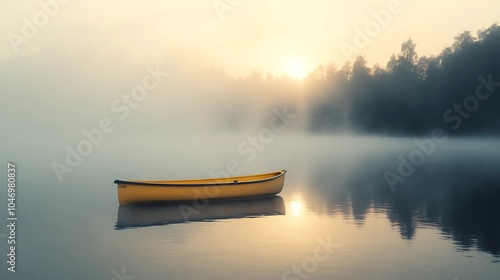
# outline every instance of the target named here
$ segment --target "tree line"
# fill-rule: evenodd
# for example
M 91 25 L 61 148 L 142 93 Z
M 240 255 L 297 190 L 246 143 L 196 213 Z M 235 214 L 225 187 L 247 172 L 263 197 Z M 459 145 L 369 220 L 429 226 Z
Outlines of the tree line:
M 415 43 L 411 38 L 402 44 L 400 53 L 392 55 L 385 68 L 376 64 L 373 68 L 368 67 L 365 58 L 359 55 L 353 63 L 349 62 L 339 69 L 334 65 L 319 67 L 304 80 L 304 88 L 309 110 L 308 129 L 315 132 L 342 132 L 353 131 L 361 133 L 400 135 L 419 135 L 430 132 L 433 128 L 442 128 L 455 135 L 492 134 L 500 134 L 500 25 L 494 24 L 488 28 L 478 31 L 476 36 L 467 30 L 455 37 L 452 46 L 446 48 L 437 56 L 418 56 Z

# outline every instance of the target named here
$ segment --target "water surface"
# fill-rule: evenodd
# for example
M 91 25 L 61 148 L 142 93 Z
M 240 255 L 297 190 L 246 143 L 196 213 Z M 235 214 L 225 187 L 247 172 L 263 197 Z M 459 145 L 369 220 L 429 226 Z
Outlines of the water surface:
M 131 140 L 115 134 L 60 183 L 50 168 L 50 162 L 56 158 L 49 149 L 35 157 L 15 153 L 7 154 L 17 161 L 19 188 L 18 266 L 15 274 L 0 271 L 3 279 L 119 279 L 125 275 L 134 276 L 138 279 L 420 279 L 497 279 L 500 274 L 500 171 L 500 144 L 499 140 L 451 139 L 437 147 L 411 175 L 391 189 L 383 175 L 388 171 L 397 173 L 400 155 L 406 158 L 417 148 L 411 138 L 390 139 L 371 137 L 312 137 L 285 135 L 274 140 L 250 162 L 237 152 L 238 137 L 224 140 L 192 138 L 185 139 L 182 145 L 170 137 L 137 137 Z M 211 203 L 187 221 L 174 212 L 179 209 L 175 204 L 134 209 L 119 207 L 113 179 L 171 179 L 205 177 L 211 172 L 222 172 L 230 159 L 240 162 L 242 174 L 288 169 L 284 190 L 279 196 L 260 200 Z M 0 239 L 1 252 L 7 251 L 5 239 Z M 131 150 L 134 143 L 145 143 Z M 0 207 L 7 208 L 3 198 Z

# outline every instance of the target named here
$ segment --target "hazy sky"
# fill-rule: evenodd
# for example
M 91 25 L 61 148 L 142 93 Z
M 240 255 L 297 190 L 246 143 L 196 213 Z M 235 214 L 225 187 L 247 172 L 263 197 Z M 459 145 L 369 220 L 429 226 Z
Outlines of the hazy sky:
M 278 75 L 285 73 L 298 75 L 319 65 L 334 62 L 341 65 L 348 59 L 340 47 L 348 45 L 357 47 L 370 63 L 380 62 L 384 66 L 391 54 L 399 52 L 400 44 L 411 36 L 416 42 L 419 55 L 437 54 L 445 47 L 451 44 L 455 35 L 465 30 L 477 31 L 499 20 L 500 2 L 492 0 L 465 1 L 395 0 L 362 1 L 356 0 L 319 1 L 291 0 L 258 1 L 236 0 L 187 0 L 179 1 L 157 0 L 141 1 L 123 0 L 93 1 L 64 0 L 43 0 L 39 1 L 3 1 L 0 5 L 0 33 L 4 38 L 0 44 L 0 58 L 11 60 L 44 56 L 48 52 L 102 59 L 117 64 L 135 63 L 139 64 L 150 63 L 156 59 L 167 57 L 180 63 L 202 66 L 222 66 L 230 75 L 245 75 L 257 70 Z M 364 31 L 367 27 L 371 32 L 362 44 L 356 43 L 357 28 Z M 40 12 L 44 10 L 39 3 L 58 3 L 45 9 L 52 12 L 47 21 Z M 31 39 L 22 34 L 26 26 L 37 22 L 36 31 L 30 30 Z M 375 14 L 380 15 L 379 23 L 375 23 Z

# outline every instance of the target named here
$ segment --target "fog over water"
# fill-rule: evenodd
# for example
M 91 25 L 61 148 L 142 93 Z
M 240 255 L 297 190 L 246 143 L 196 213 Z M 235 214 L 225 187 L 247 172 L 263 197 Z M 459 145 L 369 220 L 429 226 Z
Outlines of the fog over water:
M 125 267 L 128 275 L 160 278 L 165 276 L 215 279 L 221 277 L 238 276 L 244 279 L 279 279 L 294 264 L 299 264 L 312 253 L 321 238 L 338 245 L 328 260 L 320 263 L 314 274 L 321 278 L 360 279 L 389 270 L 388 279 L 422 279 L 444 279 L 452 277 L 488 279 L 498 273 L 498 259 L 500 255 L 498 217 L 498 196 L 500 147 L 496 139 L 448 139 L 446 145 L 440 146 L 402 183 L 398 183 L 393 193 L 383 174 L 388 171 L 397 173 L 400 155 L 406 158 L 416 147 L 413 138 L 358 137 L 348 136 L 316 136 L 286 132 L 276 135 L 250 163 L 247 155 L 238 153 L 237 146 L 249 136 L 241 137 L 235 133 L 208 136 L 203 134 L 175 135 L 151 133 L 135 136 L 117 129 L 60 183 L 50 168 L 53 155 L 50 151 L 32 151 L 36 156 L 11 152 L 19 169 L 19 243 L 23 245 L 18 251 L 26 268 L 20 267 L 15 279 L 26 279 L 42 275 L 54 275 L 79 279 L 112 277 L 111 271 Z M 238 161 L 241 174 L 265 172 L 284 168 L 288 170 L 281 205 L 279 201 L 213 204 L 201 212 L 209 222 L 178 223 L 179 219 L 168 215 L 179 206 L 172 205 L 164 209 L 145 208 L 142 220 L 130 220 L 137 214 L 119 209 L 113 179 L 167 179 L 209 177 L 211 172 L 225 172 L 227 161 Z M 361 262 L 367 270 L 351 270 Z M 54 267 L 53 263 L 65 263 L 65 269 Z M 382 253 L 388 261 L 377 261 Z
M 0 183 L 0 261 L 0 279 L 302 279 L 497 279 L 500 274 L 500 110 L 500 27 L 497 22 L 498 3 L 487 0 L 470 3 L 418 1 L 372 1 L 368 3 L 341 1 L 276 1 L 265 3 L 238 1 L 153 1 L 147 4 L 112 1 L 89 3 L 55 0 L 2 4 L 0 55 Z M 242 200 L 170 203 L 144 206 L 119 206 L 114 180 L 156 180 L 210 178 L 263 173 L 287 169 L 283 191 L 277 196 Z M 375 23 L 381 30 L 373 36 L 359 33 Z M 341 51 L 345 44 L 357 45 L 352 57 Z M 15 201 L 16 230 L 9 228 L 12 208 Z M 185 205 L 195 207 L 195 213 L 188 217 L 181 211 Z M 35 24 L 47 10 L 47 24 Z M 215 7 L 229 7 L 223 17 Z M 8 270 L 15 255 L 15 273 Z M 14 172 L 16 185 L 8 190 Z M 365 35 L 364 46 L 355 43 Z
M 158 64 L 144 65 L 133 73 L 115 74 L 127 78 L 99 82 L 99 74 L 91 71 L 81 76 L 64 76 L 64 66 L 57 75 L 20 67 L 11 71 L 10 77 L 18 77 L 20 73 L 45 76 L 28 83 L 5 78 L 2 86 L 14 93 L 5 97 L 12 106 L 2 105 L 5 113 L 17 116 L 3 122 L 9 129 L 2 142 L 2 157 L 16 163 L 18 168 L 19 272 L 7 279 L 33 279 L 38 275 L 51 276 L 55 279 L 107 279 L 124 272 L 137 278 L 160 279 L 166 276 L 194 278 L 284 279 L 298 275 L 290 269 L 312 255 L 318 244 L 330 244 L 329 259 L 321 262 L 311 274 L 319 278 L 365 279 L 371 275 L 383 275 L 388 279 L 469 279 L 489 279 L 499 273 L 498 261 L 500 250 L 497 201 L 499 184 L 500 144 L 496 137 L 457 137 L 449 134 L 434 139 L 432 132 L 403 137 L 370 135 L 348 126 L 340 133 L 311 132 L 308 127 L 312 113 L 300 82 L 286 78 L 276 84 L 260 82 L 258 77 L 235 80 L 228 84 L 216 82 L 222 76 L 195 76 Z M 284 190 L 276 200 L 208 205 L 198 220 L 184 221 L 174 214 L 177 205 L 157 209 L 147 208 L 138 213 L 118 206 L 114 179 L 179 179 L 260 173 L 281 169 L 288 169 Z M 142 100 L 132 98 L 130 92 L 155 70 L 159 85 Z M 26 100 L 34 100 L 31 106 L 21 106 Z M 237 162 L 237 169 L 228 169 L 228 164 Z M 1 200 L 0 207 L 6 209 L 6 200 Z M 6 251 L 6 242 L 1 242 L 0 248 Z M 6 181 L 6 173 L 1 173 L 0 180 Z M 367 270 L 355 269 L 362 263 Z M 442 129 L 449 132 L 444 122 Z

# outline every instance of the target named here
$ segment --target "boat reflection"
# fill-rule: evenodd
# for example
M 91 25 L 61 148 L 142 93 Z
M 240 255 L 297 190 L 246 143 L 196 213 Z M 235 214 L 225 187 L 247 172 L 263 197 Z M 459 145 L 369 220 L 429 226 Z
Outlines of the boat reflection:
M 116 230 L 179 223 L 203 221 L 212 221 L 222 219 L 228 219 L 276 215 L 285 215 L 286 211 L 283 199 L 279 195 L 267 198 L 225 201 L 211 201 L 205 205 L 202 203 L 196 205 L 191 202 L 175 203 L 148 205 L 121 205 L 118 209 L 117 221 L 115 227 Z

